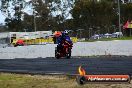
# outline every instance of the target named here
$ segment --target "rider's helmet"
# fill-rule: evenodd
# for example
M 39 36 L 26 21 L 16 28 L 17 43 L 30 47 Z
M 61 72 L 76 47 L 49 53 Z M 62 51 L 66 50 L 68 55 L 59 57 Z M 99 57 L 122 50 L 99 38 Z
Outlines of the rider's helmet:
M 64 31 L 63 32 L 64 35 L 68 35 L 68 30 L 66 30 Z

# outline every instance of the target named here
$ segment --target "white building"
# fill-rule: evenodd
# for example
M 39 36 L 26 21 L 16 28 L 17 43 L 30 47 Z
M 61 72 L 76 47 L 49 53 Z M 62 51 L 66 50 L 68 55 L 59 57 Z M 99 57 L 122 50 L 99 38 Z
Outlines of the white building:
M 10 39 L 33 39 L 42 38 L 46 38 L 48 36 L 49 38 L 52 34 L 52 31 L 38 31 L 34 32 L 11 32 L 9 33 L 10 41 L 11 43 L 12 40 Z

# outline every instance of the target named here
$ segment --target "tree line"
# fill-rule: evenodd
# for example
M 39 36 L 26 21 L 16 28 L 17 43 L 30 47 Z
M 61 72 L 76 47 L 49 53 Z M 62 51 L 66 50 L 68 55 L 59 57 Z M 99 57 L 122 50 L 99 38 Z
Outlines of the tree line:
M 118 31 L 118 15 L 119 15 L 117 3 L 112 0 L 102 0 L 99 2 L 98 2 L 95 0 L 32 0 L 28 2 L 27 2 L 24 0 L 2 0 L 1 3 L 0 9 L 2 13 L 6 16 L 5 23 L 6 26 L 8 31 L 36 31 L 53 30 L 51 31 L 60 30 L 64 30 L 66 29 L 71 30 L 76 33 L 77 33 L 78 29 L 83 29 L 83 35 L 84 37 L 94 35 L 92 34 L 111 33 Z M 132 4 L 130 3 L 125 4 L 121 3 L 120 2 L 121 14 L 121 26 L 123 26 L 127 20 L 132 20 Z M 23 10 L 28 8 L 32 9 L 30 13 L 28 13 Z

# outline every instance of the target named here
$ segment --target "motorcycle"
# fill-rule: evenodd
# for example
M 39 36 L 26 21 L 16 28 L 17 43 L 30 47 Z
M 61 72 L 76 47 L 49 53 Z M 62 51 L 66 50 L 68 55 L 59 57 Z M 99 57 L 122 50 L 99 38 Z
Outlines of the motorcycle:
M 65 40 L 62 44 L 62 48 L 55 47 L 55 57 L 58 59 L 62 57 L 65 57 L 69 59 L 71 56 L 71 54 L 72 44 L 71 44 L 66 41 Z

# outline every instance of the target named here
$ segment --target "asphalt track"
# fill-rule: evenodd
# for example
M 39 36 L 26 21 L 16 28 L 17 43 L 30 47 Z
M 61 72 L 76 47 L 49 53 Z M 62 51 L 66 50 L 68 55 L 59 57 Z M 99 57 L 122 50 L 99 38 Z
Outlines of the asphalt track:
M 51 74 L 49 73 L 55 74 L 59 74 L 57 73 L 64 74 L 78 74 L 78 68 L 80 65 L 85 69 L 87 74 L 127 74 L 132 75 L 132 57 L 93 57 L 95 58 L 89 57 L 72 57 L 71 59 L 67 59 L 63 58 L 64 59 L 47 58 L 41 58 L 27 59 L 21 58 L 23 59 L 18 58 L 14 59 L 0 59 L 0 71 L 2 72 L 6 72 L 23 73 L 41 74 Z

